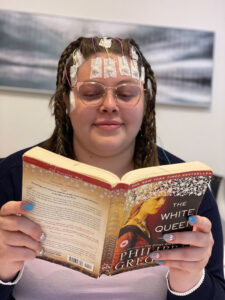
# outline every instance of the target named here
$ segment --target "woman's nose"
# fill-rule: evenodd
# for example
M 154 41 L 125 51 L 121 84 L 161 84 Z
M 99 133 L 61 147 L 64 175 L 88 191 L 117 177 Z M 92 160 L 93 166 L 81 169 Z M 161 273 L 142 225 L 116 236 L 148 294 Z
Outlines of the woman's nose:
M 102 102 L 101 106 L 101 110 L 104 111 L 108 111 L 112 112 L 114 111 L 118 111 L 118 107 L 116 97 L 114 94 L 113 90 L 109 89 L 107 89 Z

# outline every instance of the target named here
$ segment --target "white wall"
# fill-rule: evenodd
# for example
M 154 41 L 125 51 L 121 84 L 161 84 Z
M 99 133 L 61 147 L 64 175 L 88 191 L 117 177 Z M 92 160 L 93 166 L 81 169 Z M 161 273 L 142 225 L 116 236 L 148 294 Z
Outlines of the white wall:
M 60 1 L 50 0 L 46 1 L 12 0 L 1 0 L 0 9 L 4 9 L 43 13 L 66 16 L 125 22 L 184 28 L 210 30 L 216 33 L 214 57 L 214 66 L 212 104 L 211 109 L 199 109 L 175 107 L 161 105 L 157 107 L 157 120 L 158 134 L 165 148 L 186 160 L 201 160 L 208 164 L 214 169 L 215 173 L 225 176 L 225 139 L 224 135 L 225 123 L 225 0 L 219 0 L 157 0 L 141 0 L 137 1 L 125 0 L 113 0 L 108 1 L 102 0 L 68 0 Z M 17 150 L 36 143 L 48 137 L 54 126 L 54 122 L 48 109 L 48 102 L 49 96 L 37 94 L 0 91 L 0 157 L 3 157 Z

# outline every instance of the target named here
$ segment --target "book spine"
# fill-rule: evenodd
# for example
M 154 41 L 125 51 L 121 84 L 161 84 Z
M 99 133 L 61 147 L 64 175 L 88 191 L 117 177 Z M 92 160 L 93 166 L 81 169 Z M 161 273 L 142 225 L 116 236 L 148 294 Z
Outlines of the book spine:
M 112 195 L 108 217 L 104 244 L 103 251 L 102 260 L 101 267 L 102 265 L 101 272 L 102 273 L 109 274 L 109 270 L 111 269 L 116 243 L 122 223 L 124 211 L 125 202 L 126 198 L 126 191 L 122 189 L 116 191 L 112 191 Z

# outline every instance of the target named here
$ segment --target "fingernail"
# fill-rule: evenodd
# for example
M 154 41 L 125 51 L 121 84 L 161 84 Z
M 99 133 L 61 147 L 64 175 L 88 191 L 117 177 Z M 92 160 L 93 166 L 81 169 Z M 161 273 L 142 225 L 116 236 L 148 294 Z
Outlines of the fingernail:
M 43 256 L 44 254 L 44 249 L 43 247 L 39 253 L 40 256 Z
M 160 258 L 160 254 L 157 252 L 152 252 L 151 254 L 150 252 L 150 256 L 152 259 L 156 259 Z
M 192 223 L 196 223 L 197 222 L 197 218 L 194 216 L 190 216 L 188 219 L 189 222 Z
M 24 206 L 24 210 L 28 211 L 32 211 L 34 209 L 34 205 L 31 203 L 26 203 Z
M 43 242 L 45 241 L 46 237 L 45 233 L 43 231 L 40 236 L 40 241 Z
M 174 235 L 172 234 L 165 234 L 164 233 L 163 238 L 165 241 L 169 241 L 170 242 L 174 240 Z
M 162 260 L 156 260 L 155 263 L 158 264 L 163 264 L 165 262 Z

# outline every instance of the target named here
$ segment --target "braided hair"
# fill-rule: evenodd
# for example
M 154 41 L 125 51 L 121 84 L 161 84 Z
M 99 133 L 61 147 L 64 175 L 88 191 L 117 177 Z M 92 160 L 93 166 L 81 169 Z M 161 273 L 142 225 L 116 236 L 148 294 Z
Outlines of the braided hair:
M 65 75 L 70 74 L 69 70 L 73 62 L 72 57 L 74 50 L 79 49 L 85 59 L 87 59 L 95 53 L 105 52 L 105 49 L 99 45 L 100 37 L 88 38 L 80 37 L 68 45 L 62 53 L 58 63 L 56 86 L 56 90 L 51 98 L 50 102 L 55 120 L 55 128 L 51 137 L 42 144 L 44 148 L 70 158 L 76 159 L 75 150 L 73 147 L 73 130 L 71 122 L 67 112 L 66 104 L 64 100 L 69 98 L 70 87 L 67 79 Z M 109 51 L 112 53 L 121 55 L 121 50 L 126 57 L 131 57 L 130 54 L 131 47 L 133 46 L 137 49 L 139 56 L 138 62 L 139 72 L 142 65 L 145 67 L 145 80 L 144 84 L 145 96 L 145 109 L 141 128 L 136 138 L 134 157 L 134 168 L 140 168 L 158 165 L 158 159 L 156 143 L 155 101 L 157 88 L 155 76 L 150 65 L 143 55 L 138 45 L 133 39 L 120 39 L 116 38 L 112 40 L 112 44 Z M 150 81 L 151 88 L 147 87 Z

